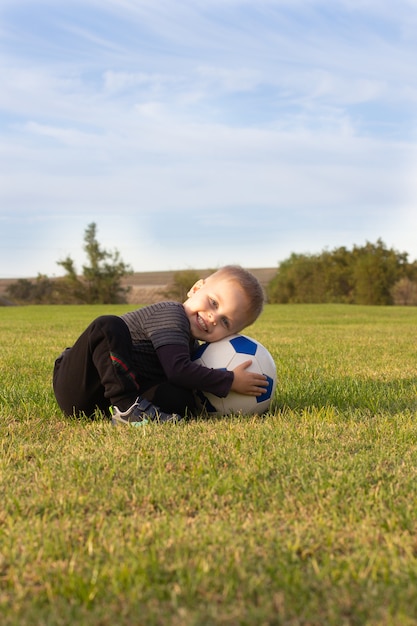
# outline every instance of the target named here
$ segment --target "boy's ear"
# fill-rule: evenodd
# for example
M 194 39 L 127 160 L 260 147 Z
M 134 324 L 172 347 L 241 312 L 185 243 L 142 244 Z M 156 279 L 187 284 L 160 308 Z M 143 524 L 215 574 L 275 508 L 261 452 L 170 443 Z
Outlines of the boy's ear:
M 204 279 L 200 279 L 194 284 L 192 288 L 188 291 L 187 296 L 189 298 L 201 288 L 205 282 Z

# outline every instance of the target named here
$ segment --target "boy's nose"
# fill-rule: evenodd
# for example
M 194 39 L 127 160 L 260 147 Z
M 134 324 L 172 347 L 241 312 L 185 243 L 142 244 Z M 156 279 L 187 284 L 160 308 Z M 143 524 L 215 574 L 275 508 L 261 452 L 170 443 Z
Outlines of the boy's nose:
M 215 327 L 217 324 L 216 317 L 217 317 L 214 313 L 210 312 L 209 315 L 209 320 Z

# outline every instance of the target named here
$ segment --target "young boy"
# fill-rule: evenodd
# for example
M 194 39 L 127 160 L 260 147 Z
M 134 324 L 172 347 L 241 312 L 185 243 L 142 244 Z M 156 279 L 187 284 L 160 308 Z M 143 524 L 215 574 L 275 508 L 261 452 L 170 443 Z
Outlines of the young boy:
M 71 348 L 67 348 L 55 362 L 53 384 L 56 399 L 63 412 L 68 415 L 83 413 L 90 417 L 97 409 L 112 416 L 113 424 L 141 424 L 149 419 L 163 422 L 176 420 L 195 411 L 193 390 L 199 389 L 224 397 L 232 390 L 244 394 L 257 396 L 262 394 L 267 384 L 265 376 L 247 371 L 250 360 L 231 371 L 211 369 L 192 362 L 191 356 L 200 341 L 213 342 L 238 332 L 255 321 L 262 311 L 264 300 L 263 288 L 252 274 L 239 266 L 225 266 L 193 286 L 183 304 L 169 301 L 157 303 L 119 316 L 107 315 L 99 317 L 90 324 Z

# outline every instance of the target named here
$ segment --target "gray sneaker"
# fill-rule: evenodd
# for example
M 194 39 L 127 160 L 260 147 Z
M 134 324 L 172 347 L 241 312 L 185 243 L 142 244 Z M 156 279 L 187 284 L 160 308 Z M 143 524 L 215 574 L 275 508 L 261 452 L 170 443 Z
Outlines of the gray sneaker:
M 125 412 L 120 411 L 117 406 L 111 407 L 112 423 L 115 427 L 122 424 L 126 425 L 130 424 L 130 425 L 138 427 L 146 424 L 150 421 L 154 421 L 162 423 L 169 422 L 178 421 L 182 418 L 179 415 L 166 413 L 161 410 L 150 402 L 140 396 L 134 402 Z

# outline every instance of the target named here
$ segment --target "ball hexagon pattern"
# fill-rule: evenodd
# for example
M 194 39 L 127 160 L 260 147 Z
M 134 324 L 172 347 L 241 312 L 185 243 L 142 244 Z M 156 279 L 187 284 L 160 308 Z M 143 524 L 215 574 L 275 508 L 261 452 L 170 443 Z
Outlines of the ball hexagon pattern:
M 258 397 L 243 395 L 232 391 L 224 398 L 220 398 L 210 393 L 200 391 L 196 392 L 198 407 L 210 414 L 226 415 L 238 413 L 248 415 L 265 413 L 269 408 L 275 392 L 277 381 L 275 362 L 267 349 L 258 341 L 245 335 L 237 334 L 216 342 L 202 344 L 193 355 L 192 360 L 208 368 L 232 370 L 240 364 L 250 359 L 252 362 L 248 369 L 266 375 L 268 382 L 268 386 L 263 394 Z

